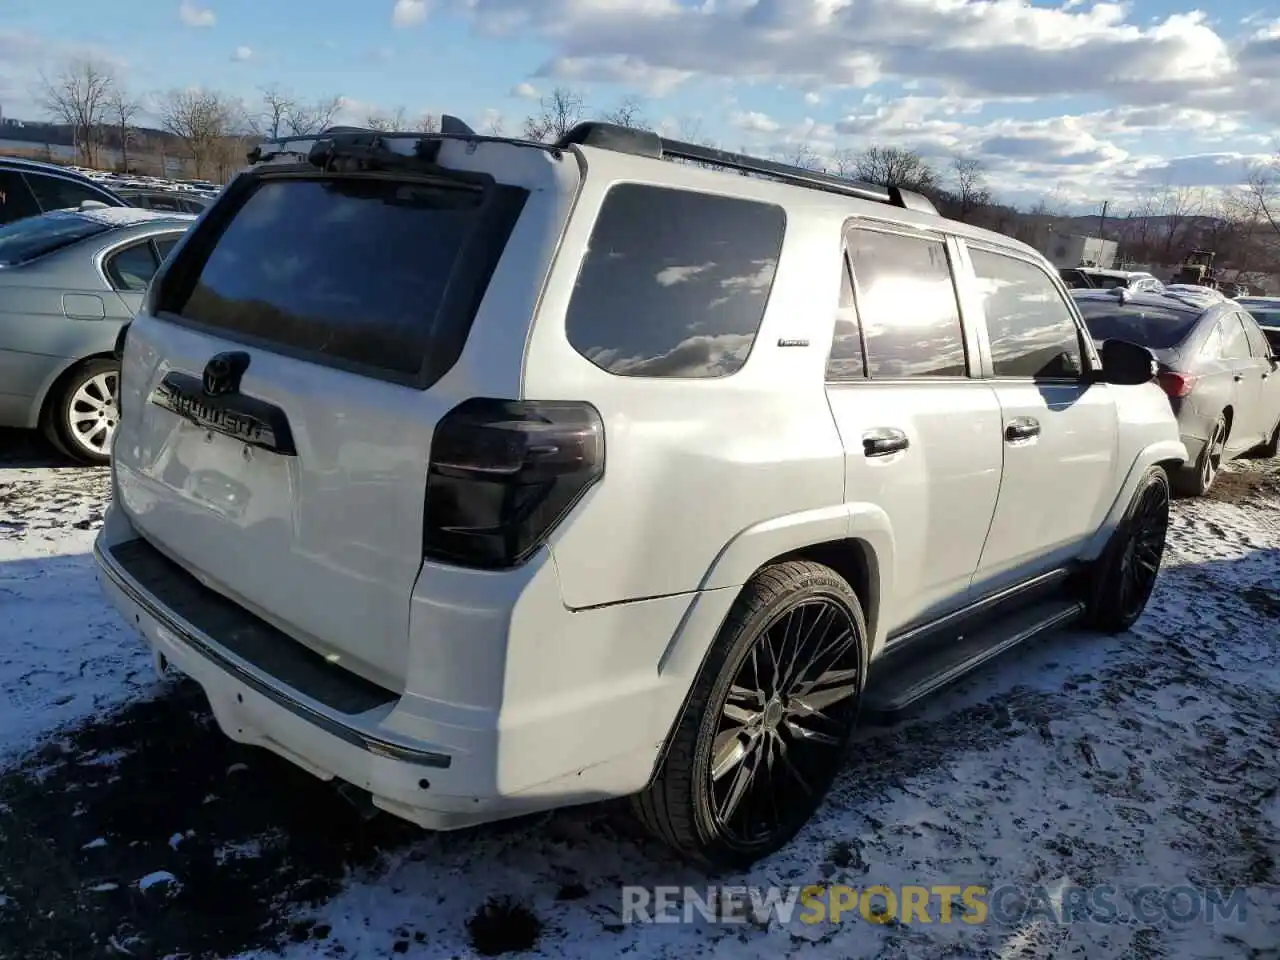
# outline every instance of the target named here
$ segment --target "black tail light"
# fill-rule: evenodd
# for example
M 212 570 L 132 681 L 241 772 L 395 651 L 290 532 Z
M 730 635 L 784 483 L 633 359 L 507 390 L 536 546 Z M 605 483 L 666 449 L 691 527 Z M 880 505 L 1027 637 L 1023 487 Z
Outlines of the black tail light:
M 423 558 L 465 566 L 492 569 L 515 567 L 526 561 L 593 484 L 603 476 L 605 463 L 604 425 L 596 409 L 587 403 L 551 401 L 512 401 L 478 398 L 457 405 L 437 424 L 431 446 L 425 507 Z

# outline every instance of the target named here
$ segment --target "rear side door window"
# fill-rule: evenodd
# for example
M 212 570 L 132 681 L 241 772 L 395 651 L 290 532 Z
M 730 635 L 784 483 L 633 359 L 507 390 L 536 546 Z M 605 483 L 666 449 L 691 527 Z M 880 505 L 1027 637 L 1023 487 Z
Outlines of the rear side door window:
M 176 236 L 166 236 L 153 239 L 153 243 L 158 261 L 163 263 L 167 258 L 179 241 L 180 237 Z
M 105 262 L 105 271 L 110 282 L 115 289 L 126 292 L 144 292 L 158 268 L 158 264 L 149 241 L 143 240 L 113 253 Z
M 955 286 L 945 244 L 939 239 L 852 228 L 845 235 L 853 276 L 854 294 L 864 347 L 867 376 L 874 379 L 967 377 L 966 351 Z
M 0 170 L 0 225 L 11 223 L 29 217 L 38 215 L 42 212 L 40 207 L 22 175 L 13 170 Z
M 1253 318 L 1246 314 L 1237 314 L 1245 332 L 1251 354 L 1255 358 L 1265 359 L 1271 357 L 1271 351 L 1268 343 L 1263 333 Z
M 1241 318 L 1236 314 L 1230 314 L 1221 321 L 1223 325 L 1222 356 L 1229 361 L 1238 361 L 1251 359 L 1253 355 L 1250 346 Z
M 1001 378 L 1078 379 L 1083 371 L 1080 331 L 1064 298 L 1045 271 L 1030 261 L 971 247 L 970 252 L 978 289 L 982 292 L 994 375 Z
M 598 367 L 617 376 L 659 378 L 713 378 L 735 374 L 747 360 L 765 312 L 784 237 L 786 215 L 780 206 L 750 200 L 642 184 L 621 184 L 609 188 L 599 212 L 565 317 L 566 336 L 575 350 Z
M 826 368 L 826 381 L 833 382 L 864 379 L 866 375 L 865 358 L 850 272 L 846 257 L 841 256 L 841 289 L 833 338 Z
M 65 178 L 38 174 L 25 174 L 27 181 L 38 202 L 44 211 L 77 208 L 85 201 L 91 201 L 110 204 L 110 198 L 98 190 Z

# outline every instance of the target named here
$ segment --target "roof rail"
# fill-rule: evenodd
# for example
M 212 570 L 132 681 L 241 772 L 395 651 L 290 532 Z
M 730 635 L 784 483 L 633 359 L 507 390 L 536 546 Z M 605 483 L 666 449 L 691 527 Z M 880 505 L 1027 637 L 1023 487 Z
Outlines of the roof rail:
M 662 137 L 653 131 L 634 129 L 611 123 L 592 121 L 578 124 L 557 140 L 555 146 L 562 148 L 577 144 L 657 159 L 671 158 L 707 164 L 745 173 L 765 176 L 792 185 L 815 189 L 852 198 L 885 203 L 916 212 L 938 215 L 938 210 L 928 198 L 916 192 L 851 180 L 793 165 Z
M 384 133 L 390 136 L 396 136 L 429 135 L 433 132 L 449 136 L 477 136 L 476 132 L 467 124 L 458 117 L 447 114 L 442 114 L 440 120 L 440 129 L 436 131 L 380 131 L 370 127 L 348 126 L 334 126 L 326 128 L 319 133 L 306 135 L 311 137 L 342 133 Z M 302 139 L 304 137 L 296 136 L 280 139 Z

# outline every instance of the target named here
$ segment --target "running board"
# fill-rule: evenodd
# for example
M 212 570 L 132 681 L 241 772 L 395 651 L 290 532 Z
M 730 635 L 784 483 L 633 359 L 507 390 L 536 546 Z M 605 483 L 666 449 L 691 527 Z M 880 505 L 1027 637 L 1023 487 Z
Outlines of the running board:
M 1082 602 L 1068 598 L 1055 598 L 1042 601 L 975 628 L 973 632 L 952 637 L 945 643 L 930 644 L 926 649 L 899 648 L 879 658 L 871 667 L 863 703 L 863 713 L 875 715 L 901 712 L 1017 645 L 1042 633 L 1065 626 L 1081 617 L 1085 607 Z

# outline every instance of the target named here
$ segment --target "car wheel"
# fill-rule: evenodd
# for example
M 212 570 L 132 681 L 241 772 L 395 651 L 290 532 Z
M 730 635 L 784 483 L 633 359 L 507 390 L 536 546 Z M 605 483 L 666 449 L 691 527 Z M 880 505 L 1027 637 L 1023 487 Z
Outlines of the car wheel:
M 1278 423 L 1275 428 L 1269 440 L 1259 451 L 1259 459 L 1271 459 L 1280 456 L 1280 423 Z
M 79 462 L 99 465 L 109 463 L 112 440 L 119 420 L 118 404 L 119 366 L 114 360 L 92 359 L 81 365 L 67 380 L 55 403 L 49 425 L 60 449 Z
M 1213 425 L 1209 439 L 1193 467 L 1180 470 L 1175 477 L 1177 492 L 1186 496 L 1202 496 L 1207 493 L 1215 481 L 1222 464 L 1228 433 L 1228 426 L 1224 416 L 1219 416 Z
M 808 561 L 790 561 L 764 568 L 744 587 L 719 632 L 696 679 L 653 782 L 633 802 L 640 821 L 683 857 L 710 869 L 741 869 L 781 848 L 810 820 L 842 765 L 848 740 L 856 724 L 866 673 L 867 632 L 860 602 L 846 581 L 828 567 Z
M 1142 478 L 1124 518 L 1090 571 L 1087 594 L 1086 622 L 1095 629 L 1108 633 L 1119 633 L 1129 629 L 1142 615 L 1153 591 L 1163 557 L 1169 523 L 1170 507 L 1170 486 L 1165 470 L 1154 466 Z

